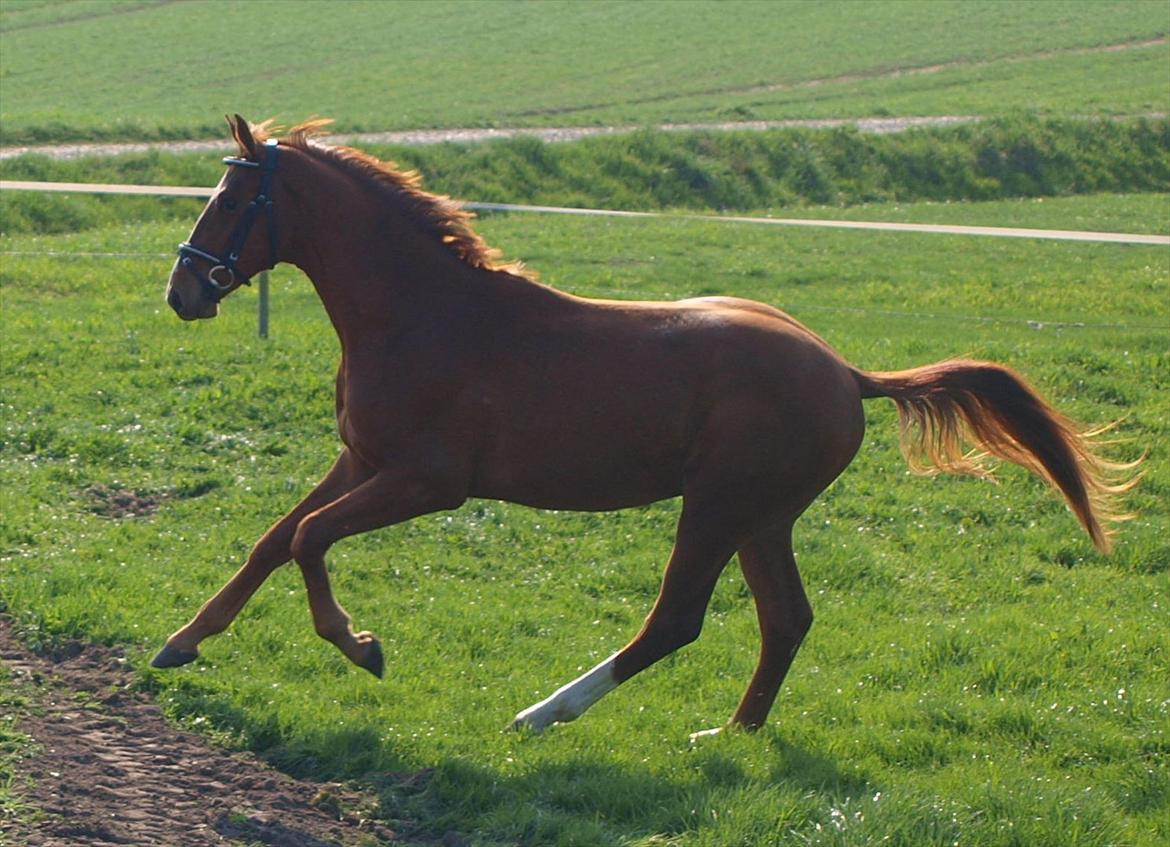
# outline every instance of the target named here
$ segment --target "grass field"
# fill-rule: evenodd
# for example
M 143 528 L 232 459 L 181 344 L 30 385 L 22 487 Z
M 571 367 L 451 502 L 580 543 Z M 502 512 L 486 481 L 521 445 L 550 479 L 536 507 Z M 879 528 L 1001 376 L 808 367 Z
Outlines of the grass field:
M 1170 106 L 1166 85 L 1170 24 L 1160 1 L 1023 3 L 902 0 L 895 2 L 592 2 L 250 2 L 55 2 L 7 0 L 0 11 L 0 124 L 3 144 L 65 139 L 218 136 L 225 111 L 295 121 L 315 112 L 337 116 L 342 130 L 380 130 L 443 126 L 637 124 L 726 120 L 897 115 L 1001 115 L 1021 110 L 1060 115 L 1165 113 Z
M 797 525 L 797 552 L 817 617 L 765 729 L 687 744 L 688 733 L 724 722 L 748 681 L 759 644 L 752 601 L 734 563 L 719 582 L 701 640 L 611 694 L 579 721 L 536 737 L 499 733 L 514 714 L 623 645 L 654 601 L 679 503 L 598 515 L 545 512 L 485 501 L 341 543 L 329 556 L 338 599 L 386 644 L 387 679 L 375 682 L 314 635 L 296 568 L 281 569 L 197 664 L 164 673 L 147 668 L 149 656 L 236 568 L 257 536 L 322 475 L 339 448 L 331 412 L 338 344 L 308 282 L 288 266 L 273 272 L 272 339 L 256 339 L 253 292 L 234 294 L 217 321 L 182 325 L 161 300 L 172 253 L 198 212 L 198 202 L 4 195 L 0 217 L 0 606 L 33 646 L 72 637 L 121 644 L 146 687 L 174 720 L 317 780 L 350 780 L 379 794 L 379 818 L 436 840 L 451 830 L 473 845 L 712 847 L 739 845 L 1152 847 L 1170 841 L 1170 457 L 1170 255 L 1166 248 L 757 227 L 711 222 L 488 215 L 477 224 L 487 239 L 555 285 L 584 295 L 633 298 L 735 293 L 785 307 L 864 369 L 895 369 L 964 353 L 1014 365 L 1062 410 L 1091 425 L 1120 419 L 1118 458 L 1148 457 L 1115 553 L 1100 557 L 1047 488 L 1009 467 L 999 482 L 909 476 L 898 450 L 892 404 L 867 403 L 869 433 L 857 460 Z M 1081 118 L 1170 112 L 1170 25 L 1164 2 L 539 2 L 3 2 L 0 6 L 0 144 L 73 139 L 223 137 L 223 112 L 296 121 L 317 112 L 347 131 L 443 126 L 619 124 L 783 118 L 970 114 L 996 117 L 977 126 L 875 139 L 854 133 L 634 135 L 549 147 L 530 142 L 381 151 L 425 172 L 428 186 L 466 199 L 1170 233 L 1170 127 L 1164 119 L 1112 123 Z M 219 156 L 146 155 L 65 164 L 31 156 L 0 165 L 3 177 L 213 185 Z M 5 777 L 29 743 L 2 717 L 15 689 L 0 675 L 0 816 L 31 814 Z
M 381 817 L 429 821 L 434 832 L 459 831 L 475 844 L 798 845 L 1157 845 L 1170 837 L 1170 646 L 1166 645 L 1170 528 L 1168 264 L 1165 248 L 766 229 L 674 220 L 589 220 L 493 215 L 479 225 L 491 242 L 527 261 L 552 284 L 585 294 L 623 297 L 734 293 L 784 305 L 864 368 L 896 368 L 966 352 L 1019 367 L 1065 412 L 1092 424 L 1121 418 L 1119 457 L 1148 452 L 1146 476 L 1114 556 L 1097 556 L 1062 505 L 1036 481 L 1007 469 L 998 487 L 968 479 L 910 477 L 897 450 L 893 409 L 879 400 L 866 405 L 871 428 L 857 461 L 798 524 L 798 554 L 818 617 L 766 728 L 754 736 L 731 734 L 688 747 L 687 733 L 725 721 L 752 670 L 758 642 L 750 599 L 734 564 L 719 583 L 701 640 L 617 691 L 577 722 L 535 738 L 498 733 L 511 715 L 622 645 L 651 604 L 672 533 L 676 502 L 606 515 L 552 514 L 486 501 L 342 543 L 330 556 L 338 594 L 359 622 L 384 636 L 389 673 L 381 683 L 350 667 L 313 633 L 295 569 L 280 571 L 196 666 L 161 674 L 144 668 L 151 651 L 234 569 L 258 534 L 324 470 L 337 448 L 331 417 L 336 341 L 307 281 L 284 267 L 274 275 L 273 339 L 255 340 L 252 293 L 235 295 L 216 322 L 182 325 L 161 302 L 168 258 L 94 259 L 5 254 L 1 271 L 4 435 L 0 449 L 0 600 L 33 642 L 71 636 L 125 643 L 146 684 L 176 719 L 263 753 L 291 772 L 358 781 L 381 791 Z M 1167 230 L 1167 195 L 1131 195 L 899 209 L 906 218 L 1015 215 L 1033 226 L 1075 228 L 1102 218 L 1121 230 Z M 4 251 L 169 253 L 189 220 L 0 239 Z M 146 517 L 110 517 L 112 492 L 129 492 L 158 509 Z M 427 769 L 430 779 L 405 783 L 393 775 Z

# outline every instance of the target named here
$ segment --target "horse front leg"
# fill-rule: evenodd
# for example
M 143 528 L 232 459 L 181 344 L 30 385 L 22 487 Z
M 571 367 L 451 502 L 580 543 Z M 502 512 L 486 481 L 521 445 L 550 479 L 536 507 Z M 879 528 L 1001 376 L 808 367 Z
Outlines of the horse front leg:
M 189 623 L 171 635 L 150 664 L 157 668 L 177 667 L 198 658 L 198 648 L 201 641 L 226 629 L 237 616 L 249 599 L 272 572 L 292 559 L 291 546 L 297 528 L 306 515 L 331 502 L 373 475 L 345 448 L 329 472 L 302 501 L 268 530 L 255 545 L 245 563 L 221 589 L 203 605 Z
M 308 595 L 308 601 L 316 632 L 336 646 L 352 662 L 378 677 L 382 677 L 384 660 L 379 640 L 369 631 L 355 632 L 350 617 L 333 595 L 324 556 L 332 545 L 343 538 L 405 521 L 429 512 L 459 507 L 466 497 L 465 490 L 456 484 L 441 482 L 429 475 L 421 477 L 397 470 L 378 473 L 336 500 L 310 513 L 300 521 L 291 544 L 292 555 L 300 567 Z

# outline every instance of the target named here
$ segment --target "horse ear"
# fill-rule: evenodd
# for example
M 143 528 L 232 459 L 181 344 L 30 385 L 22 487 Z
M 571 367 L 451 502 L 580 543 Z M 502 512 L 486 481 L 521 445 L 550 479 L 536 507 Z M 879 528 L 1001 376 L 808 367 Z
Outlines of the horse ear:
M 248 121 L 237 113 L 233 116 L 227 117 L 234 138 L 238 145 L 242 157 L 255 156 L 257 145 L 252 134 Z

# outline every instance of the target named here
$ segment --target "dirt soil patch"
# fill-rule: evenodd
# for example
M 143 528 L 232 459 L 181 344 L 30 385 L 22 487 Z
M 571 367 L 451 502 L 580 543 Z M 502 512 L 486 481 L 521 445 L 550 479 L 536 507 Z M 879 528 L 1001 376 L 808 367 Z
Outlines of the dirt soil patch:
M 27 754 L 14 762 L 14 788 L 23 805 L 15 821 L 0 816 L 0 843 L 41 847 L 128 845 L 170 847 L 239 844 L 285 847 L 353 847 L 357 845 L 450 844 L 452 834 L 439 838 L 396 832 L 366 816 L 376 805 L 376 798 L 337 784 L 297 780 L 275 770 L 254 755 L 217 750 L 205 737 L 173 727 L 146 694 L 134 690 L 134 677 L 118 649 L 72 643 L 44 657 L 30 652 L 14 637 L 10 621 L 0 615 L 0 661 L 6 666 L 16 711 L 15 728 L 34 740 Z
M 82 496 L 88 504 L 91 511 L 99 516 L 111 518 L 121 518 L 146 516 L 154 513 L 168 496 L 164 493 L 159 493 L 135 491 L 103 485 L 93 485 L 83 491 Z

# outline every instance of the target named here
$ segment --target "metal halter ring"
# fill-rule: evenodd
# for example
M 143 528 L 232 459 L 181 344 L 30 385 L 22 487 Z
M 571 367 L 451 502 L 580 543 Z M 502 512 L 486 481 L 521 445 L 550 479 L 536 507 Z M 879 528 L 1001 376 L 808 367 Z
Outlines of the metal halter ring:
M 207 280 L 216 288 L 221 292 L 225 293 L 230 290 L 235 283 L 236 279 L 233 269 L 223 264 L 217 264 L 207 272 Z M 218 271 L 226 271 L 228 275 L 228 279 L 226 283 L 222 282 L 215 278 Z

